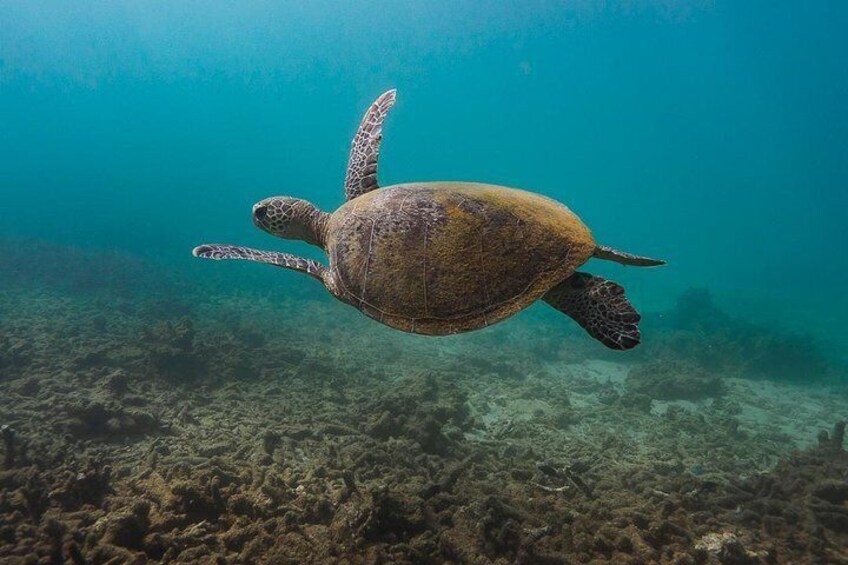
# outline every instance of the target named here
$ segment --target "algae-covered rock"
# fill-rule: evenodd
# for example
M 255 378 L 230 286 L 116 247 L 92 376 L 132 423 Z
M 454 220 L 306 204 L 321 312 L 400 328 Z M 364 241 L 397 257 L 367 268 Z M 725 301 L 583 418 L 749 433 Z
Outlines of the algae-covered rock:
M 145 501 L 134 501 L 131 505 L 108 515 L 95 524 L 93 529 L 103 531 L 101 543 L 108 545 L 115 545 L 129 549 L 142 549 L 145 536 L 149 527 L 149 519 L 150 505 Z
M 362 521 L 356 531 L 357 534 L 370 541 L 402 541 L 420 533 L 427 528 L 427 520 L 426 511 L 420 499 L 403 497 L 384 488 L 379 488 L 370 492 L 370 499 L 362 515 Z
M 112 402 L 86 401 L 67 405 L 65 411 L 67 416 L 63 423 L 63 428 L 73 436 L 80 437 L 136 436 L 161 432 L 166 428 L 156 416 L 147 411 L 138 409 L 125 409 L 119 404 Z
M 814 496 L 835 505 L 840 505 L 848 500 L 848 481 L 840 480 L 827 479 L 819 481 L 812 485 L 810 493 Z

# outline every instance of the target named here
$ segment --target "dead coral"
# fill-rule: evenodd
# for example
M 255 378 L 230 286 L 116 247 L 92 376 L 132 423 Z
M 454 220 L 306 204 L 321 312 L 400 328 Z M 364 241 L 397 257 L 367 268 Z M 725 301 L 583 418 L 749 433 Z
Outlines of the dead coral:
M 80 469 L 72 469 L 66 473 L 65 478 L 61 485 L 50 491 L 50 499 L 66 510 L 75 510 L 80 508 L 84 505 L 101 506 L 106 496 L 114 492 L 111 486 L 112 470 L 110 466 L 98 460 L 90 460 Z
M 121 369 L 117 369 L 108 374 L 103 381 L 103 387 L 107 392 L 116 397 L 123 397 L 129 389 L 129 384 L 130 380 L 126 372 Z
M 428 520 L 426 510 L 421 500 L 412 498 L 405 498 L 389 492 L 387 488 L 376 488 L 369 493 L 370 498 L 367 505 L 362 509 L 358 525 L 355 529 L 355 534 L 369 541 L 379 541 L 393 543 L 408 541 L 411 537 L 421 533 L 428 527 Z
M 467 403 L 467 395 L 448 382 L 439 380 L 432 373 L 399 382 L 395 392 L 369 405 L 369 412 L 375 415 L 367 427 L 367 432 L 374 437 L 385 440 L 391 437 L 404 437 L 416 441 L 425 453 L 444 455 L 456 448 L 457 442 L 461 440 L 461 432 L 469 429 L 473 423 L 470 418 L 470 409 Z
M 760 562 L 756 554 L 746 551 L 743 545 L 736 535 L 730 532 L 725 532 L 721 533 L 710 533 L 697 540 L 695 544 L 696 560 L 705 561 L 710 558 L 716 560 L 723 565 L 753 565 Z
M 184 318 L 176 322 L 164 321 L 157 323 L 144 332 L 142 339 L 147 351 L 150 363 L 155 373 L 170 379 L 181 380 L 192 380 L 204 374 L 206 366 L 205 359 L 195 350 L 195 331 L 193 323 L 190 318 Z
M 0 426 L 0 435 L 2 439 L 4 447 L 4 468 L 9 469 L 14 467 L 17 448 L 16 447 L 16 433 L 10 426 L 3 424 L 5 425 Z
M 523 514 L 500 497 L 490 496 L 483 501 L 480 508 L 481 516 L 478 527 L 483 550 L 490 555 L 498 555 L 515 556 L 521 547 L 523 531 L 522 525 L 526 519 Z
M 843 452 L 846 426 L 846 421 L 842 420 L 834 424 L 832 434 L 828 434 L 827 431 L 823 430 L 819 433 L 818 440 L 819 448 L 832 453 L 837 456 Z
M 149 515 L 150 505 L 147 501 L 130 501 L 119 509 L 106 515 L 93 525 L 89 535 L 91 540 L 103 545 L 113 545 L 132 550 L 141 550 L 144 546 L 144 539 L 150 525 Z
M 787 536 L 792 540 L 789 546 L 780 546 L 774 550 L 779 553 L 801 549 L 806 554 L 828 555 L 827 560 L 836 560 L 837 548 L 844 548 L 848 542 L 848 513 L 844 505 L 848 492 L 844 469 L 848 463 L 848 454 L 828 441 L 814 448 L 798 453 L 778 464 L 774 472 L 734 482 L 718 492 L 706 502 L 717 518 L 743 528 L 763 528 L 778 539 Z M 837 423 L 835 436 L 842 427 Z
M 721 378 L 698 367 L 674 361 L 657 361 L 638 365 L 629 371 L 626 382 L 627 388 L 634 393 L 643 394 L 651 398 L 661 400 L 686 400 L 695 401 L 705 398 L 722 396 L 725 392 L 725 385 Z
M 700 564 L 743 553 L 761 563 L 844 562 L 846 556 L 844 426 L 820 435 L 820 446 L 790 455 L 791 441 L 780 429 L 786 420 L 752 425 L 748 406 L 736 386 L 714 402 L 650 413 L 651 396 L 629 389 L 620 394 L 624 371 L 619 363 L 587 362 L 581 349 L 547 355 L 543 365 L 525 347 L 540 328 L 516 325 L 446 349 L 393 334 L 352 331 L 321 300 L 286 311 L 297 318 L 282 324 L 266 298 L 222 299 L 237 315 L 225 322 L 207 317 L 193 325 L 152 310 L 130 295 L 116 300 L 60 299 L 45 313 L 33 306 L 32 320 L 2 325 L 5 337 L 31 346 L 30 363 L 0 381 L 0 417 L 31 442 L 25 453 L 18 447 L 12 468 L 0 471 L 0 562 L 145 563 L 467 563 L 471 564 L 658 563 Z M 712 323 L 673 332 L 694 338 L 728 323 L 718 318 Z M 842 412 L 842 398 L 821 394 L 822 405 Z M 666 349 L 663 358 L 692 365 L 693 357 Z M 182 365 L 185 375 L 165 365 L 184 356 L 203 360 Z M 0 295 L 0 311 L 16 312 L 20 301 L 4 301 L 6 289 Z M 816 421 L 800 406 L 798 422 Z M 710 545 L 710 534 L 736 536 Z M 432 373 L 411 374 L 410 367 L 432 367 Z M 196 295 L 184 301 L 204 307 Z M 154 351 L 167 353 L 156 365 Z
M 32 361 L 34 353 L 31 343 L 21 339 L 11 337 L 0 333 L 0 380 L 12 378 L 19 372 L 30 364 Z
M 93 400 L 66 405 L 65 410 L 66 418 L 60 425 L 69 433 L 77 437 L 119 437 L 136 436 L 161 433 L 167 431 L 167 427 L 155 416 L 149 412 L 138 409 L 126 409 L 118 403 Z

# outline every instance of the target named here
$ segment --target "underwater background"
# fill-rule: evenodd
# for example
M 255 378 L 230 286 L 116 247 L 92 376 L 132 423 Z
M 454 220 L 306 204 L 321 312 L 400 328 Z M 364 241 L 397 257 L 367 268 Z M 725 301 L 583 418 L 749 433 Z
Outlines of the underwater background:
M 0 495 L 0 562 L 104 562 L 451 562 L 848 562 L 848 467 L 841 447 L 848 407 L 848 250 L 848 33 L 848 4 L 841 2 L 475 2 L 0 2 L 0 424 L 5 425 Z M 669 261 L 663 268 L 637 269 L 593 260 L 583 269 L 619 282 L 643 317 L 643 345 L 628 354 L 607 351 L 561 314 L 540 304 L 492 328 L 444 339 L 402 335 L 339 303 L 309 277 L 252 264 L 195 260 L 190 249 L 203 242 L 233 243 L 321 258 L 315 247 L 269 237 L 250 222 L 253 202 L 279 193 L 308 199 L 329 213 L 341 204 L 349 144 L 365 108 L 388 88 L 398 88 L 398 101 L 385 124 L 379 183 L 462 179 L 524 188 L 558 199 L 582 217 L 601 244 Z

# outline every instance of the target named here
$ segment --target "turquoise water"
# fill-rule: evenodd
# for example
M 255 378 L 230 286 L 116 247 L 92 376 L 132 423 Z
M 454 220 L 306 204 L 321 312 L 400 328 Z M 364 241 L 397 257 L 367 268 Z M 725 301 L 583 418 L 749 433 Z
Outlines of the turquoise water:
M 0 563 L 391 563 L 404 564 L 737 563 L 848 563 L 848 456 L 844 442 L 848 401 L 848 226 L 848 2 L 539 1 L 55 2 L 0 0 Z M 325 260 L 317 247 L 272 237 L 252 225 L 252 205 L 274 194 L 305 198 L 329 212 L 342 204 L 350 141 L 371 101 L 392 87 L 399 97 L 385 124 L 379 175 L 382 184 L 444 180 L 477 181 L 523 188 L 560 200 L 581 216 L 601 244 L 669 262 L 647 270 L 593 259 L 580 269 L 620 282 L 641 316 L 642 345 L 627 352 L 608 350 L 564 314 L 540 303 L 497 325 L 461 335 L 437 338 L 394 331 L 333 298 L 321 284 L 303 274 L 245 262 L 197 260 L 190 251 L 201 243 L 233 243 Z
M 143 255 L 200 283 L 212 277 L 236 277 L 261 266 L 205 263 L 191 258 L 189 249 L 204 241 L 236 243 L 316 255 L 304 245 L 274 240 L 251 226 L 251 203 L 272 194 L 303 196 L 328 211 L 343 203 L 343 181 L 349 143 L 364 109 L 380 92 L 395 86 L 400 98 L 386 125 L 380 175 L 383 184 L 417 180 L 475 180 L 526 188 L 557 198 L 579 213 L 602 243 L 669 260 L 668 268 L 643 271 L 596 263 L 587 268 L 623 283 L 641 311 L 662 311 L 690 286 L 707 287 L 726 309 L 745 319 L 806 331 L 838 348 L 846 344 L 848 261 L 845 215 L 848 148 L 848 6 L 839 2 L 641 2 L 623 4 L 583 2 L 276 3 L 98 3 L 4 2 L 0 7 L 0 238 L 28 238 Z M 243 283 L 274 294 L 314 284 L 303 277 L 274 271 L 252 274 Z

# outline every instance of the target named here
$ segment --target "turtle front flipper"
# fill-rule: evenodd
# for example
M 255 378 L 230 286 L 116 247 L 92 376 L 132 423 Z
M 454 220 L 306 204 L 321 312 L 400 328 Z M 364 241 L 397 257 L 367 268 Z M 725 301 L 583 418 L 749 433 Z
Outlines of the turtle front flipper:
M 258 250 L 239 246 L 215 244 L 204 244 L 193 249 L 193 256 L 216 260 L 233 259 L 253 261 L 303 272 L 327 284 L 330 277 L 330 270 L 317 261 L 300 257 L 287 253 Z
M 396 97 L 396 90 L 392 89 L 381 95 L 369 108 L 364 116 L 352 142 L 345 182 L 345 192 L 347 200 L 351 200 L 378 187 L 377 173 L 380 145 L 382 138 L 382 126 L 390 108 L 394 105 Z
M 625 297 L 623 287 L 611 281 L 584 272 L 577 272 L 546 293 L 543 298 L 548 304 L 571 317 L 593 337 L 612 349 L 624 350 L 632 348 L 640 343 L 640 334 L 638 326 L 641 317 Z

